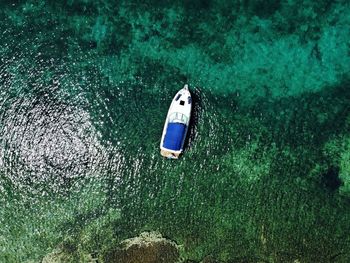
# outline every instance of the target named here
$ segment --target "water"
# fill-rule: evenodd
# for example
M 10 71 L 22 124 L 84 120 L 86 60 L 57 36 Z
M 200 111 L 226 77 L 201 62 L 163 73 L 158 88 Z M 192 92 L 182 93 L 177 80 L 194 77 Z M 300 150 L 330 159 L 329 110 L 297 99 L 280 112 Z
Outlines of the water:
M 183 246 L 181 253 L 183 258 L 199 261 L 209 254 L 224 262 L 349 262 L 350 206 L 350 156 L 349 25 L 350 9 L 347 1 L 329 2 L 238 1 L 229 4 L 224 1 L 158 2 L 72 1 L 65 4 L 48 1 L 5 1 L 1 2 L 0 49 L 0 262 L 37 262 L 61 243 L 70 249 L 74 261 L 82 260 L 83 253 L 93 253 L 102 258 L 123 239 L 135 236 L 145 230 L 157 230 Z M 189 83 L 194 99 L 194 111 L 185 153 L 179 161 L 163 160 L 159 153 L 159 142 L 167 110 L 172 97 L 184 83 Z

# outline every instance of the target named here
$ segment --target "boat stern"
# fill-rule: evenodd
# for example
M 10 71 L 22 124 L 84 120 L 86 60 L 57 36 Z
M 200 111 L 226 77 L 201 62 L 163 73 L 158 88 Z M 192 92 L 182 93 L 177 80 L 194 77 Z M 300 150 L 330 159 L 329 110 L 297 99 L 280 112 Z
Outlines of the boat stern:
M 164 149 L 161 149 L 160 154 L 164 157 L 168 158 L 169 159 L 178 159 L 180 154 L 181 153 L 176 153 L 168 151 Z

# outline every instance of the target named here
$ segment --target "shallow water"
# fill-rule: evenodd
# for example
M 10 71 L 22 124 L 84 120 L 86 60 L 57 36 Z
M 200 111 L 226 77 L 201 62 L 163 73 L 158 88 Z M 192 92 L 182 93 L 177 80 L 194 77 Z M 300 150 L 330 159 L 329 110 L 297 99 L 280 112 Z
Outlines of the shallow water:
M 349 262 L 350 206 L 350 150 L 349 29 L 350 9 L 345 0 L 336 3 L 299 1 L 284 3 L 277 1 L 238 1 L 230 5 L 223 1 L 151 2 L 74 1 L 62 5 L 52 1 L 6 1 L 1 3 L 0 48 L 0 262 L 36 262 L 60 244 L 69 246 L 76 262 L 84 252 L 96 254 L 101 258 L 121 240 L 135 236 L 145 230 L 157 230 L 183 246 L 181 257 L 199 261 L 209 254 L 224 262 Z M 184 83 L 189 83 L 194 100 L 194 110 L 185 151 L 180 161 L 163 160 L 159 153 L 159 142 L 167 110 L 173 96 Z

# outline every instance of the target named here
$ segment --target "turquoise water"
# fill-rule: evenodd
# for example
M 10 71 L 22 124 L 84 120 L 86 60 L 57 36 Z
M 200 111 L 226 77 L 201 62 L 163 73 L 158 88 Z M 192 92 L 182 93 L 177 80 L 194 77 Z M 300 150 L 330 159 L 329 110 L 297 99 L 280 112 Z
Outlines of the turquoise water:
M 71 262 L 84 262 L 83 253 L 92 253 L 103 261 L 121 240 L 135 236 L 146 230 L 156 230 L 181 245 L 181 258 L 199 261 L 209 254 L 222 262 L 350 262 L 350 220 L 350 78 L 350 7 L 347 1 L 232 1 L 147 1 L 69 1 L 65 4 L 48 1 L 2 1 L 0 5 L 0 60 L 0 262 L 37 262 L 62 243 L 71 255 Z M 184 83 L 189 83 L 194 100 L 194 111 L 187 144 L 182 158 L 176 162 L 162 159 L 159 153 L 159 143 L 167 110 L 173 96 Z

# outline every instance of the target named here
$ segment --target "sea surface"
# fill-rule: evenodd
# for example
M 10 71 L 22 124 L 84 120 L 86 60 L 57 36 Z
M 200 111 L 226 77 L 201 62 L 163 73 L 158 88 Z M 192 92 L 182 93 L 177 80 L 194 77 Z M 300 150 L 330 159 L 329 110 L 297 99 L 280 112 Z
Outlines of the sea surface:
M 91 253 L 102 260 L 121 240 L 139 235 L 143 231 L 158 231 L 181 246 L 181 258 L 198 262 L 209 255 L 221 262 L 350 262 L 350 6 L 348 1 L 256 0 L 129 1 L 87 0 L 54 1 L 50 0 L 2 0 L 0 7 L 0 262 L 38 262 L 57 247 L 62 246 L 72 255 L 71 262 L 84 262 L 82 254 Z M 159 155 L 159 143 L 167 111 L 173 96 L 186 82 L 190 85 L 194 107 L 184 153 L 179 160 L 166 160 Z

